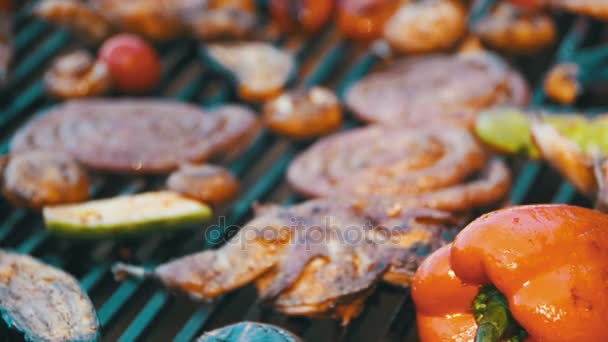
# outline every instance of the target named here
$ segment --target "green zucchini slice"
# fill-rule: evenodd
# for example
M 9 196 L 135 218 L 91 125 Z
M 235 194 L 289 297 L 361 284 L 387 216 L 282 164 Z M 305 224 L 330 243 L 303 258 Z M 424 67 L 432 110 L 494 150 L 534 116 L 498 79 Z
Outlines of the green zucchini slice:
M 194 200 L 186 198 L 175 192 L 169 191 L 158 191 L 91 201 L 79 204 L 65 205 L 44 208 L 43 215 L 48 230 L 54 233 L 65 235 L 85 238 L 110 237 L 125 235 L 135 235 L 152 231 L 169 231 L 199 225 L 211 216 L 211 209 L 206 205 Z
M 95 310 L 91 302 L 74 277 L 58 269 L 37 260 L 28 255 L 12 253 L 0 250 L 0 312 L 5 323 L 12 332 L 20 334 L 26 341 L 37 342 L 88 342 L 100 340 L 99 324 Z M 0 331 L 0 340 L 5 341 L 2 337 L 6 337 L 5 332 Z

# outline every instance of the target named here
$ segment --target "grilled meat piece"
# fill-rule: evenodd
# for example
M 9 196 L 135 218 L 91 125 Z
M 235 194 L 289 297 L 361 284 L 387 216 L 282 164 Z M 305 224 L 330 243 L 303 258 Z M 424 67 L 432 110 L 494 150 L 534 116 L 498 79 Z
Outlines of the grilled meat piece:
M 46 206 L 85 201 L 89 196 L 89 179 L 87 173 L 78 163 L 65 153 L 39 150 L 33 150 L 11 156 L 3 173 L 2 189 L 5 196 L 15 205 L 41 209 Z
M 58 57 L 54 62 L 52 66 L 44 75 L 44 81 L 47 91 L 52 95 L 62 99 L 66 99 L 101 96 L 109 91 L 112 85 L 112 80 L 108 68 L 105 63 L 96 60 L 88 51 L 80 50 Z
M 395 50 L 407 54 L 426 53 L 444 51 L 455 45 L 464 35 L 467 30 L 467 10 L 460 0 L 426 0 L 422 1 L 405 2 L 392 18 L 387 21 L 384 28 L 384 37 Z
M 199 39 L 234 38 L 242 38 L 251 34 L 257 22 L 253 0 L 237 0 L 231 1 L 217 0 L 89 0 L 85 2 L 78 0 L 42 0 L 35 12 L 38 17 L 61 26 L 66 27 L 79 33 L 93 42 L 98 43 L 109 36 L 113 31 L 123 31 L 135 33 L 151 40 L 160 41 L 165 41 L 178 38 L 185 33 L 191 33 Z
M 484 52 L 468 52 L 453 56 L 441 55 L 407 58 L 396 62 L 384 69 L 373 73 L 355 84 L 346 94 L 346 103 L 358 117 L 367 122 L 377 122 L 391 126 L 427 122 L 436 122 L 442 125 L 449 124 L 472 127 L 476 115 L 479 110 L 500 104 L 525 105 L 529 100 L 529 89 L 521 75 L 512 69 L 499 57 L 493 54 Z
M 0 311 L 8 326 L 20 331 L 27 341 L 72 342 L 90 342 L 99 340 L 99 325 L 94 308 L 88 297 L 80 287 L 78 281 L 68 274 L 51 266 L 42 263 L 27 255 L 15 254 L 0 250 Z
M 601 0 L 546 0 L 549 5 L 555 8 L 563 9 L 569 11 L 579 14 L 591 16 L 603 20 L 608 20 L 608 2 Z
M 55 24 L 59 26 L 66 27 L 87 39 L 95 43 L 100 43 L 112 33 L 112 26 L 107 19 L 88 4 L 79 0 L 42 0 L 35 8 L 34 13 L 37 17 Z
M 565 105 L 569 105 L 574 103 L 579 95 L 582 91 L 582 85 L 579 79 L 580 70 L 578 64 L 568 63 L 563 63 L 557 65 L 551 69 L 544 81 L 544 89 L 547 96 L 561 104 Z
M 13 33 L 11 13 L 12 13 L 12 0 L 0 0 L 0 88 L 5 81 L 8 75 L 8 69 L 10 64 L 13 51 Z
M 279 134 L 296 139 L 302 139 L 311 138 L 328 134 L 337 130 L 342 126 L 342 112 L 341 105 L 337 97 L 331 90 L 321 87 L 315 87 L 308 89 L 299 89 L 287 92 L 276 98 L 268 102 L 264 106 L 264 122 L 270 129 Z
M 295 335 L 279 327 L 271 325 L 254 322 L 243 322 L 210 331 L 198 338 L 197 342 L 214 342 L 237 341 L 256 341 L 279 342 L 301 342 L 301 339 Z
M 440 247 L 449 239 L 457 222 L 449 214 L 427 209 L 407 209 L 396 214 L 372 205 L 367 209 L 365 204 L 324 199 L 307 202 L 290 208 L 271 206 L 258 208 L 259 215 L 245 226 L 220 249 L 198 253 L 161 265 L 149 273 L 129 265 L 117 265 L 113 271 L 119 279 L 128 276 L 148 276 L 159 280 L 168 287 L 185 293 L 195 298 L 210 299 L 255 281 L 261 297 L 282 312 L 291 315 L 317 316 L 340 318 L 345 325 L 360 312 L 366 297 L 372 293 L 376 283 L 383 279 L 394 284 L 407 286 L 418 265 L 428 253 Z
M 207 165 L 197 165 L 188 164 L 180 166 L 178 170 L 172 173 L 167 180 L 167 188 L 187 196 L 203 202 L 218 205 L 229 201 L 235 198 L 238 194 L 240 185 L 238 179 L 228 170 L 219 166 Z
M 209 158 L 241 148 L 243 143 L 247 142 L 257 128 L 255 115 L 244 107 L 228 105 L 207 113 L 192 105 L 169 101 L 135 99 L 109 100 L 73 100 L 57 106 L 28 124 L 12 139 L 11 152 L 16 153 L 38 148 L 65 151 L 72 155 L 85 166 L 94 169 L 117 172 L 138 173 L 163 173 L 172 171 L 185 162 L 201 162 Z
M 474 33 L 478 35 L 485 44 L 499 51 L 514 54 L 534 54 L 552 45 L 556 39 L 557 33 L 557 29 L 554 21 L 552 17 L 541 12 L 527 10 L 517 6 L 512 5 L 507 2 L 499 2 L 490 13 L 475 24 L 473 28 Z
M 243 99 L 255 101 L 264 100 L 274 97 L 282 92 L 284 86 L 290 78 L 295 66 L 295 60 L 291 53 L 276 47 L 269 43 L 259 42 L 240 42 L 236 43 L 214 43 L 206 46 L 205 53 L 208 60 L 220 71 L 226 72 L 238 82 L 239 94 Z
M 179 0 L 131 0 L 127 1 L 121 0 L 89 0 L 91 7 L 121 31 L 125 31 L 138 34 L 152 40 L 163 41 L 174 39 L 186 31 L 185 24 L 178 13 L 178 8 Z
M 179 14 L 195 37 L 203 41 L 217 39 L 227 39 L 225 38 L 240 39 L 245 38 L 252 35 L 257 24 L 257 20 L 255 4 L 253 0 L 177 0 L 176 2 Z
M 290 166 L 287 177 L 290 184 L 300 193 L 313 197 L 341 196 L 362 198 L 377 197 L 399 197 L 401 202 L 411 202 L 418 206 L 450 210 L 464 205 L 466 210 L 495 203 L 506 195 L 510 181 L 509 172 L 501 162 L 495 162 L 496 166 L 489 168 L 490 173 L 476 180 L 488 188 L 486 192 L 464 191 L 475 182 L 470 179 L 486 169 L 488 157 L 470 133 L 463 128 L 449 127 L 419 126 L 406 129 L 393 129 L 377 126 L 364 128 L 337 134 L 319 141 L 299 156 Z M 457 201 L 454 203 L 438 200 L 444 196 Z

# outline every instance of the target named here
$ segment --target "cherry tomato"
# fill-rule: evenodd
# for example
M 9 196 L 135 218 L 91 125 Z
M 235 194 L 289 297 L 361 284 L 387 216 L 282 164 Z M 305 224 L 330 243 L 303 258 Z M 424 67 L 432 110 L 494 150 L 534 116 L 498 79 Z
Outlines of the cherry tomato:
M 349 38 L 357 40 L 372 40 L 381 36 L 382 34 L 385 22 L 392 16 L 399 7 L 400 1 L 392 0 L 341 0 L 338 8 L 337 21 L 338 27 L 343 35 Z
M 154 88 L 159 82 L 161 75 L 161 67 L 160 60 L 155 50 L 145 41 L 139 37 L 131 34 L 120 34 L 106 40 L 100 49 L 99 54 L 100 59 L 107 65 L 114 84 L 119 90 L 130 93 L 141 93 Z
M 329 20 L 332 14 L 334 5 L 334 0 L 270 0 L 270 8 L 272 17 L 275 22 L 283 32 L 290 32 L 302 29 L 309 33 L 314 33 L 322 29 Z

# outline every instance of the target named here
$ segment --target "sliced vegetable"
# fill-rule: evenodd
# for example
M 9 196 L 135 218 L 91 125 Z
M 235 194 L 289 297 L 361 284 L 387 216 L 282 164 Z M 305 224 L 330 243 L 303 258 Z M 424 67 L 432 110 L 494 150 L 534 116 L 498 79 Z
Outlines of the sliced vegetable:
M 227 342 L 250 341 L 283 342 L 297 342 L 302 341 L 297 336 L 279 327 L 271 325 L 252 322 L 242 322 L 208 332 L 201 336 L 196 342 Z
M 268 43 L 260 42 L 240 42 L 238 43 L 218 43 L 208 45 L 204 50 L 205 57 L 211 66 L 221 72 L 229 74 L 238 84 L 240 96 L 246 100 L 257 101 L 270 99 L 281 93 L 285 85 L 291 77 L 295 66 L 295 60 L 292 54 Z
M 86 202 L 81 204 L 46 207 L 43 212 L 45 222 L 48 229 L 53 232 L 70 236 L 81 237 L 98 237 L 124 235 L 132 235 L 155 230 L 167 230 L 171 231 L 181 228 L 194 226 L 200 224 L 211 216 L 211 208 L 201 203 L 184 197 L 172 191 L 158 191 Z
M 0 250 L 0 314 L 8 327 L 17 331 L 23 335 L 26 341 L 37 342 L 86 342 L 99 340 L 99 323 L 93 305 L 76 280 L 70 275 L 60 270 L 45 264 L 27 255 L 11 253 Z
M 511 108 L 501 108 L 499 109 L 494 109 L 483 112 L 478 116 L 475 127 L 475 131 L 478 137 L 486 144 L 503 153 L 517 154 L 520 153 L 532 158 L 539 158 L 539 153 L 532 141 L 530 134 L 530 130 L 531 122 L 527 114 L 519 109 Z
M 514 154 L 523 154 L 531 158 L 538 159 L 541 155 L 531 137 L 531 121 L 530 114 L 520 109 L 512 108 L 499 108 L 482 112 L 476 121 L 475 130 L 478 137 L 486 144 L 503 153 Z M 608 119 L 595 119 L 592 124 L 582 116 L 571 114 L 565 115 L 548 115 L 542 116 L 543 121 L 555 127 L 559 133 L 586 149 L 590 148 L 596 138 L 602 139 L 602 129 L 608 129 Z M 605 144 L 605 150 L 608 151 L 608 140 Z M 606 134 L 608 138 L 608 130 Z

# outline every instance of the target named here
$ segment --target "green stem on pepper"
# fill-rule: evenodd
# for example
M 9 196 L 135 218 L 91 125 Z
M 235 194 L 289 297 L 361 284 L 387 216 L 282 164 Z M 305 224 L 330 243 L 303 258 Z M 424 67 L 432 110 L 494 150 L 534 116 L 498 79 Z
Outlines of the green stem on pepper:
M 484 286 L 473 302 L 473 310 L 478 326 L 475 342 L 498 342 L 502 341 L 509 342 L 520 342 L 524 340 L 527 335 L 525 331 L 513 318 L 509 310 L 508 303 L 504 295 L 493 286 Z

